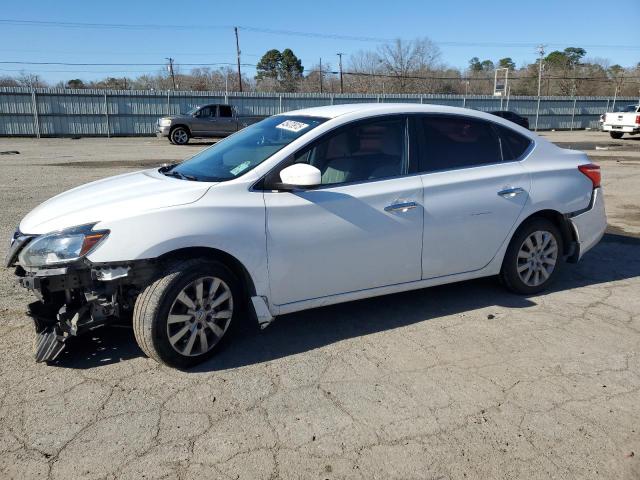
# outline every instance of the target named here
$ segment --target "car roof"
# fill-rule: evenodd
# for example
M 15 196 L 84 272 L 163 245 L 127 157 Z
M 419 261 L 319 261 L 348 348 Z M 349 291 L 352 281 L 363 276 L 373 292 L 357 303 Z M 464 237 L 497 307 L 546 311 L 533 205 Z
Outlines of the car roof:
M 429 104 L 397 103 L 353 103 L 349 104 L 333 105 L 301 109 L 282 113 L 281 115 L 294 115 L 319 117 L 332 119 L 344 115 L 354 113 L 360 113 L 372 116 L 380 114 L 384 114 L 427 113 L 450 113 L 454 114 L 472 116 L 480 118 L 491 119 L 496 118 L 487 113 L 466 108 Z
M 469 117 L 473 117 L 491 122 L 516 131 L 539 143 L 546 143 L 544 139 L 518 124 L 513 122 L 506 118 L 486 112 L 465 108 L 442 105 L 406 103 L 354 103 L 350 104 L 333 105 L 301 109 L 282 113 L 277 115 L 318 117 L 328 119 L 328 123 L 336 125 L 353 121 L 377 116 L 399 114 L 426 113 L 462 115 Z

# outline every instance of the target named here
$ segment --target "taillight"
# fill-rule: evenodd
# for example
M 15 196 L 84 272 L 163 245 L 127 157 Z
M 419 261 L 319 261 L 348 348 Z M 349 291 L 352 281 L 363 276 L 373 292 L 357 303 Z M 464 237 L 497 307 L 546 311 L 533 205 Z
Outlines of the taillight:
M 640 115 L 637 115 L 635 121 L 636 124 L 640 124 Z
M 590 179 L 593 185 L 593 188 L 596 188 L 600 187 L 601 181 L 601 175 L 600 166 L 595 164 L 587 164 L 578 166 L 579 171 Z

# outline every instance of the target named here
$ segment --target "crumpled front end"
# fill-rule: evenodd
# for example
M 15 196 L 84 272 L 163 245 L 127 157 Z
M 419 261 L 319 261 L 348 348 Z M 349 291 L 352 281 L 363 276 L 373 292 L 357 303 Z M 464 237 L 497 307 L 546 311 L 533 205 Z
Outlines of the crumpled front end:
M 20 264 L 18 258 L 21 251 L 40 236 L 26 235 L 16 232 L 5 261 L 5 266 L 14 267 L 18 284 L 32 292 L 38 300 L 29 305 L 29 314 L 34 321 L 36 333 L 35 356 L 37 362 L 54 361 L 64 349 L 69 339 L 114 321 L 130 318 L 137 295 L 149 282 L 155 271 L 155 262 L 145 260 L 118 264 L 93 264 L 84 257 L 67 265 L 51 267 L 27 267 Z

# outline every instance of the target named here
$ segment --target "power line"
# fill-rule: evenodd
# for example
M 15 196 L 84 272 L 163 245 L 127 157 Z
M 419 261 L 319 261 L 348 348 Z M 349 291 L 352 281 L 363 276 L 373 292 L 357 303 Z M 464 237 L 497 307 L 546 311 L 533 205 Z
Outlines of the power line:
M 106 74 L 125 73 L 133 73 L 146 74 L 157 73 L 157 70 L 96 70 L 74 69 L 60 70 L 38 69 L 39 73 L 98 73 Z M 10 69 L 0 68 L 0 72 L 25 72 L 25 69 Z
M 57 50 L 35 49 L 18 49 L 0 48 L 0 52 L 23 53 L 53 54 L 60 55 L 106 55 L 129 56 L 137 56 L 148 55 L 159 56 L 169 54 L 182 57 L 207 56 L 230 56 L 235 54 L 235 52 L 183 52 L 177 51 L 161 52 L 123 51 L 119 52 L 113 51 L 106 51 L 94 50 L 90 51 L 82 50 Z M 261 57 L 261 54 L 242 52 L 244 56 L 255 57 Z
M 164 67 L 166 63 L 95 63 L 73 62 L 40 62 L 18 61 L 0 61 L 0 64 L 32 65 L 47 65 L 70 66 L 159 66 Z M 206 63 L 180 63 L 175 65 L 188 66 L 209 66 L 216 65 L 235 66 L 235 62 L 210 62 Z M 254 64 L 240 64 L 243 66 L 257 66 Z
M 136 24 L 71 22 L 10 19 L 0 19 L 0 24 L 30 27 L 52 27 L 75 28 L 108 29 L 150 30 L 157 29 L 164 30 L 168 29 L 181 30 L 222 30 L 226 29 L 230 30 L 236 28 L 250 32 L 274 35 L 292 36 L 369 42 L 392 42 L 394 38 L 369 36 L 359 36 L 331 33 L 309 32 L 292 30 L 272 29 L 250 26 L 217 25 L 211 24 L 204 25 L 200 24 Z M 434 40 L 434 43 L 444 46 L 459 47 L 495 47 L 532 48 L 538 45 L 534 42 L 466 42 L 460 41 Z M 640 45 L 587 44 L 582 46 L 583 48 L 600 49 L 640 50 Z M 575 42 L 554 42 L 546 45 L 560 47 L 568 45 Z
M 343 75 L 360 76 L 365 76 L 380 77 L 396 79 L 402 78 L 403 79 L 427 80 L 472 81 L 491 81 L 491 78 L 467 77 L 423 76 L 417 75 L 398 75 L 378 73 L 352 72 L 344 71 Z M 581 77 L 567 76 L 547 76 L 546 79 L 551 80 L 571 80 L 594 81 L 603 81 L 610 82 L 615 80 L 611 78 Z M 522 76 L 510 76 L 509 78 L 513 80 L 524 80 L 537 78 L 537 73 L 536 75 Z M 640 79 L 640 76 L 625 76 L 624 79 Z M 329 72 L 325 71 L 325 73 L 329 73 L 337 75 L 341 72 L 338 71 L 333 71 Z
M 466 76 L 455 77 L 436 75 L 398 75 L 382 73 L 356 72 L 354 71 L 342 71 L 343 76 L 377 77 L 394 79 L 423 80 L 466 81 L 489 81 L 491 78 L 473 77 L 464 77 Z M 57 62 L 22 62 L 0 61 L 0 65 L 4 64 L 15 65 L 76 66 L 133 66 L 166 67 L 166 63 L 79 63 Z M 545 79 L 552 80 L 602 81 L 607 83 L 616 79 L 610 78 L 587 77 L 573 76 L 546 76 Z M 185 66 L 200 67 L 221 65 L 226 66 L 236 66 L 236 63 L 230 62 L 217 62 L 213 63 L 174 63 L 174 66 Z M 70 69 L 68 70 L 42 70 L 46 72 L 70 72 L 68 73 L 80 72 L 101 73 L 128 72 L 124 70 L 107 70 L 103 71 L 87 70 L 78 70 Z M 513 80 L 524 80 L 537 78 L 537 74 L 525 76 L 509 76 Z M 322 74 L 340 75 L 340 71 L 322 70 Z M 625 80 L 639 80 L 640 76 L 624 76 Z M 256 67 L 257 64 L 241 63 L 241 66 L 252 67 Z M 304 69 L 306 73 L 318 72 L 318 69 Z M 3 71 L 24 71 L 24 69 L 0 69 Z M 130 73 L 142 72 L 143 73 L 148 73 L 152 71 L 130 71 Z

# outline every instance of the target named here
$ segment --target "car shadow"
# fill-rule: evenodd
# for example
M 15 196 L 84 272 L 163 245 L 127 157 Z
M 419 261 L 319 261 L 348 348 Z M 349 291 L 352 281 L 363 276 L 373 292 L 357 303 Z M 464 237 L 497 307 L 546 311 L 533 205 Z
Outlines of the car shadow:
M 181 145 L 181 147 L 196 147 L 209 146 L 214 144 L 220 141 L 222 139 L 216 139 L 214 140 L 193 140 L 188 143 L 184 145 Z
M 265 330 L 260 332 L 255 328 L 242 328 L 231 342 L 212 359 L 189 370 L 193 372 L 222 371 L 265 362 L 313 350 L 339 341 L 394 329 L 467 311 L 490 307 L 525 309 L 536 305 L 536 296 L 525 297 L 510 293 L 500 286 L 494 278 L 485 278 L 340 304 L 281 316 Z M 607 232 L 601 242 L 578 265 L 566 265 L 550 291 L 563 291 L 640 276 L 639 237 Z M 135 342 L 132 329 L 122 326 L 99 329 L 71 344 L 53 365 L 58 367 L 84 369 L 131 359 L 144 355 Z
M 130 325 L 110 325 L 93 331 L 77 338 L 70 338 L 65 349 L 54 362 L 48 362 L 48 366 L 76 369 L 87 369 L 121 362 L 144 356 L 143 352 L 138 346 L 134 337 L 133 330 Z

